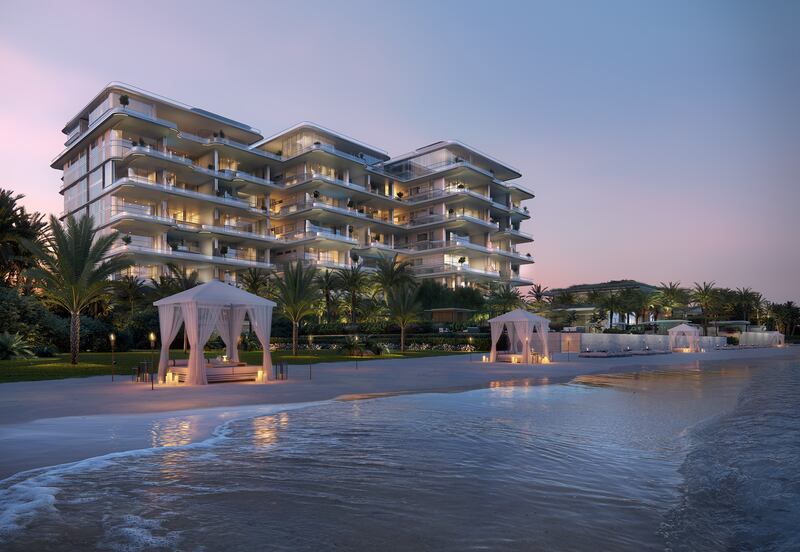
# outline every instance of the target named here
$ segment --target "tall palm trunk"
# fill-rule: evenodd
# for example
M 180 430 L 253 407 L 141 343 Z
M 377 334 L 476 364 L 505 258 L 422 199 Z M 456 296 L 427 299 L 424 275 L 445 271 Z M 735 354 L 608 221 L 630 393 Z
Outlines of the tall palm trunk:
M 70 346 L 71 364 L 75 366 L 78 362 L 78 358 L 80 338 L 80 314 L 77 312 L 72 312 L 70 316 Z
M 298 329 L 299 325 L 298 322 L 292 322 L 292 356 L 297 356 Z
M 405 333 L 405 327 L 403 326 L 401 326 L 401 353 L 404 353 Z

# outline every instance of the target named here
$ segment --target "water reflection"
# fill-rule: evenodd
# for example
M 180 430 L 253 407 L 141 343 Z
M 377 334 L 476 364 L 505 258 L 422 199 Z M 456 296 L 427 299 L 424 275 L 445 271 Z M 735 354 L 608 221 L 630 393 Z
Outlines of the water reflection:
M 258 417 L 252 420 L 252 442 L 255 447 L 260 448 L 266 448 L 277 442 L 279 430 L 284 430 L 288 428 L 289 424 L 289 413 L 283 412 L 275 415 Z
M 151 445 L 153 448 L 164 447 L 171 447 L 187 445 L 191 442 L 194 434 L 193 429 L 192 417 L 187 417 L 183 418 L 171 418 L 164 420 L 158 420 L 153 422 L 150 430 L 151 440 Z

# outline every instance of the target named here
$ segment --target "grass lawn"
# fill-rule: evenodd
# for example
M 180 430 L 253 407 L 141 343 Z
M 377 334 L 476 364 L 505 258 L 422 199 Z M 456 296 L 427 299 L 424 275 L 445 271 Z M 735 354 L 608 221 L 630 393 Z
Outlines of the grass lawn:
M 51 358 L 14 359 L 0 361 L 0 383 L 57 379 L 103 375 L 111 375 L 111 353 L 80 353 L 79 364 L 73 367 L 69 362 L 69 354 L 64 354 Z M 311 352 L 306 351 L 293 358 L 290 352 L 281 351 L 272 353 L 273 361 L 284 360 L 289 364 L 298 364 L 302 365 L 351 360 L 366 361 L 389 358 L 414 358 L 468 353 L 435 351 L 395 353 L 378 356 L 353 357 L 337 351 L 322 350 Z M 116 363 L 115 374 L 130 378 L 132 369 L 138 363 L 152 358 L 150 351 L 137 350 L 123 353 L 116 353 Z M 240 352 L 240 359 L 249 364 L 261 365 L 261 351 Z M 189 354 L 184 354 L 182 350 L 171 350 L 171 358 L 187 358 Z M 158 363 L 158 349 L 153 357 Z

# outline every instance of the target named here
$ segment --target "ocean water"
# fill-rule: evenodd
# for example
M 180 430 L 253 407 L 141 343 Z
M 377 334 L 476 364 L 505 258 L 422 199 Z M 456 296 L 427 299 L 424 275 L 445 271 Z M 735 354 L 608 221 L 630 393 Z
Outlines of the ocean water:
M 8 550 L 444 550 L 800 550 L 800 366 L 796 360 L 698 366 L 691 370 L 585 377 L 560 385 L 493 384 L 490 388 L 460 393 L 408 395 L 372 400 L 327 403 L 228 421 L 208 440 L 190 444 L 191 420 L 175 420 L 153 431 L 153 447 L 20 474 L 0 483 L 0 549 Z

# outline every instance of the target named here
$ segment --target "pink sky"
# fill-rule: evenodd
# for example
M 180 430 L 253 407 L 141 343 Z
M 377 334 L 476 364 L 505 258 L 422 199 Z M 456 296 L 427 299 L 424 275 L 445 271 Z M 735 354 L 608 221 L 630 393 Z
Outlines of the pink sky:
M 614 9 L 509 2 L 501 12 L 482 2 L 452 17 L 456 4 L 411 8 L 355 2 L 338 5 L 308 2 L 301 11 L 233 1 L 226 10 L 227 21 L 236 22 L 237 34 L 221 29 L 212 4 L 175 2 L 160 9 L 158 21 L 127 3 L 60 3 L 8 6 L 0 25 L 0 67 L 5 78 L 0 90 L 0 157 L 4 170 L 0 187 L 26 194 L 25 205 L 34 210 L 57 213 L 62 210 L 58 172 L 49 168 L 50 161 L 63 147 L 62 125 L 109 81 L 120 80 L 253 125 L 266 135 L 307 119 L 398 154 L 440 139 L 458 138 L 522 170 L 521 183 L 537 193 L 529 205 L 534 217 L 522 229 L 534 234 L 535 265 L 524 269 L 527 276 L 550 287 L 623 278 L 647 281 L 716 281 L 718 285 L 753 287 L 775 301 L 800 300 L 800 249 L 795 242 L 796 211 L 800 202 L 800 128 L 797 8 L 759 10 L 745 3 L 680 3 L 642 8 L 635 2 L 617 2 Z M 99 46 L 90 29 L 107 27 L 113 18 L 138 32 L 118 36 L 109 31 Z M 381 19 L 392 26 L 366 24 Z

